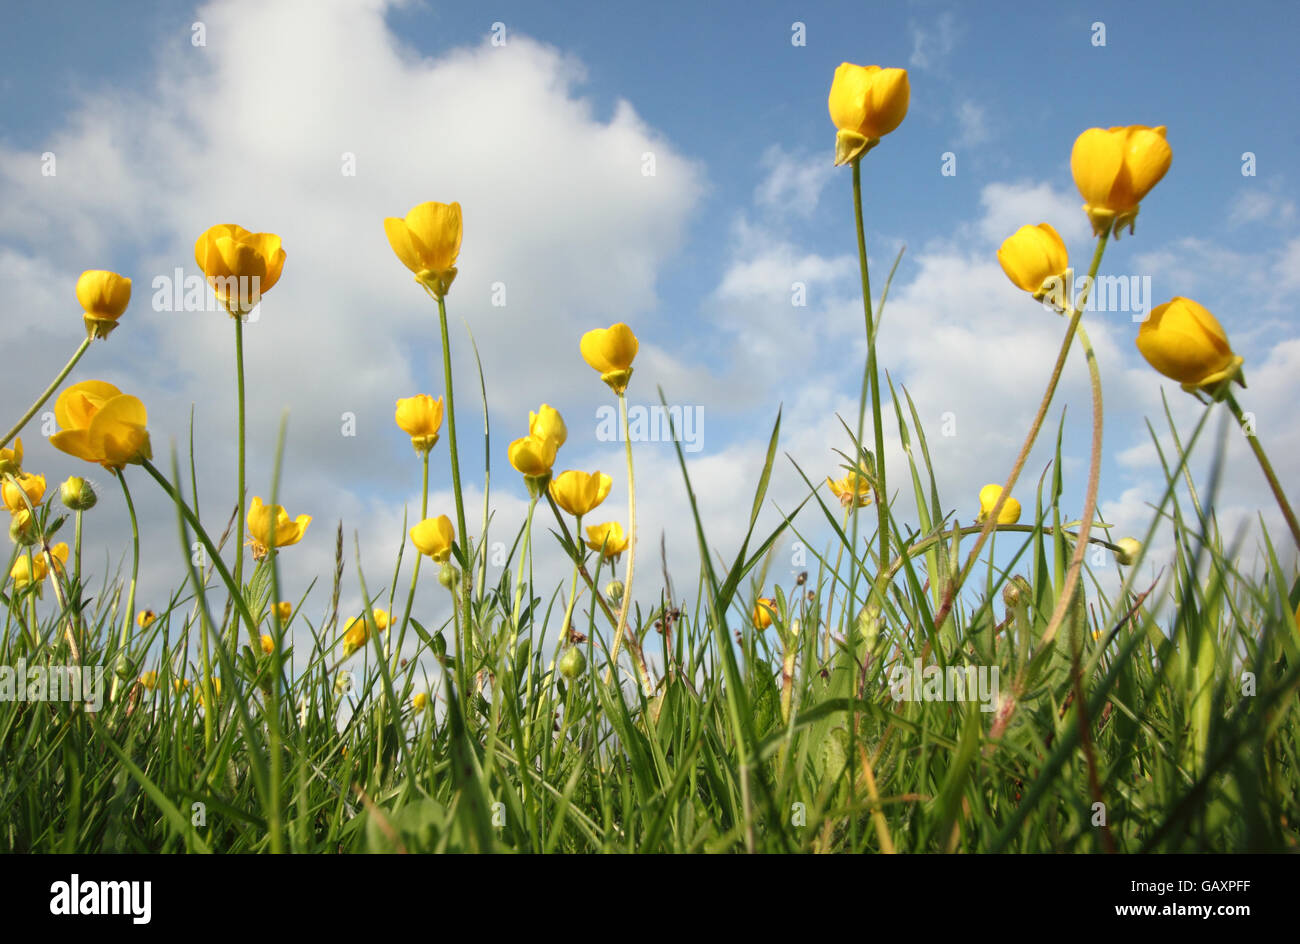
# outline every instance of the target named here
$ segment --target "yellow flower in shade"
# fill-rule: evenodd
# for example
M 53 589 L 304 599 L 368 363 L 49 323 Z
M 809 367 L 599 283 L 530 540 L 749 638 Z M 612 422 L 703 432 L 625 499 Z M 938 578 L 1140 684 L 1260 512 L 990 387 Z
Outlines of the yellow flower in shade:
M 554 439 L 546 439 L 535 437 L 530 435 L 516 440 L 508 446 L 508 455 L 511 465 L 526 477 L 538 478 L 549 475 L 556 457 L 557 445 Z
M 858 472 L 850 472 L 838 481 L 828 477 L 827 482 L 829 489 L 839 500 L 842 506 L 846 508 L 856 503 L 858 507 L 862 507 L 870 503 L 874 499 L 868 471 L 860 463 Z
M 261 650 L 264 655 L 270 655 L 274 650 L 274 640 L 272 636 L 268 634 L 260 634 L 260 646 Z
M 639 350 L 639 342 L 630 328 L 625 323 L 617 323 L 606 329 L 596 329 L 586 332 L 580 340 L 580 350 L 583 357 L 590 366 L 601 373 L 601 378 L 618 395 L 625 391 L 632 374 L 632 364 Z
M 403 218 L 386 218 L 384 222 L 385 231 L 391 247 L 402 263 L 415 274 L 416 281 L 425 286 L 435 297 L 442 298 L 448 291 L 457 273 L 455 266 L 461 245 L 463 232 L 461 207 L 459 203 L 445 204 L 427 201 L 416 206 Z
M 190 683 L 188 679 L 173 679 L 173 687 L 174 693 L 179 694 L 189 689 L 190 687 Z
M 759 598 L 751 615 L 752 625 L 759 630 L 765 630 L 771 626 L 776 610 L 776 603 L 774 599 L 768 598 Z
M 16 475 L 21 472 L 23 453 L 22 441 L 20 437 L 15 439 L 13 447 L 0 448 L 0 475 L 9 474 Z
M 435 399 L 427 394 L 419 394 L 413 397 L 396 400 L 395 422 L 411 439 L 413 447 L 418 454 L 426 454 L 431 450 L 438 440 L 443 418 L 444 406 L 442 398 Z
M 212 677 L 210 681 L 214 697 L 219 699 L 221 695 L 221 677 Z M 204 705 L 203 686 L 200 684 L 198 688 L 197 700 L 200 705 Z
M 549 485 L 549 493 L 559 506 L 569 513 L 578 516 L 583 516 L 601 504 L 607 496 L 613 483 L 609 476 L 598 471 L 591 474 L 576 470 L 568 470 L 554 478 Z
M 152 691 L 156 689 L 158 681 L 158 675 L 156 671 L 151 670 L 144 673 L 139 677 L 140 684 L 146 689 Z
M 1244 386 L 1241 376 L 1243 358 L 1234 354 L 1222 327 L 1213 314 L 1195 301 L 1176 296 L 1171 301 L 1155 307 L 1139 328 L 1135 344 L 1150 365 L 1163 375 L 1179 382 L 1188 393 L 1196 389 L 1211 390 L 1228 380 L 1234 380 Z
M 906 70 L 899 68 L 882 68 L 876 65 L 861 66 L 845 62 L 836 69 L 828 99 L 830 116 L 837 129 L 835 165 L 839 166 L 858 159 L 884 136 L 898 127 L 906 116 L 910 100 L 910 86 Z
M 411 541 L 421 553 L 428 556 L 438 563 L 445 563 L 450 559 L 455 536 L 454 526 L 447 516 L 443 515 L 436 518 L 429 518 L 422 521 L 410 530 Z
M 1049 280 L 1063 280 L 1069 261 L 1066 246 L 1057 232 L 1050 224 L 1043 222 L 1035 226 L 1025 225 L 1005 240 L 997 253 L 998 262 L 1010 280 L 1019 288 L 1030 293 L 1037 299 L 1042 298 L 1050 289 Z
M 1002 493 L 1002 487 L 995 484 L 988 484 L 981 489 L 979 493 L 980 510 L 977 520 L 983 522 L 992 511 Z M 1018 521 L 1021 513 L 1021 505 L 1014 497 L 1008 497 L 1002 507 L 997 520 L 999 524 L 1013 524 Z
M 25 554 L 18 557 L 9 573 L 16 590 L 21 590 L 34 583 L 39 584 L 50 574 L 44 553 L 34 552 L 30 562 Z M 69 551 L 67 543 L 60 543 L 50 548 L 50 554 L 54 558 L 57 569 L 62 572 L 68 559 Z
M 1141 201 L 1162 178 L 1170 167 L 1173 153 L 1166 139 L 1166 128 L 1136 125 L 1126 127 L 1092 128 L 1085 131 L 1076 139 L 1071 156 L 1071 168 L 1076 185 L 1085 202 L 1084 209 L 1089 217 L 1095 234 L 1109 233 L 1113 227 L 1116 234 L 1126 224 L 1132 232 Z
M 104 339 L 116 326 L 118 320 L 128 306 L 131 295 L 131 279 L 113 272 L 101 270 L 87 270 L 80 275 L 76 287 L 76 296 L 84 311 L 84 320 L 88 337 Z
M 289 601 L 282 601 L 276 604 L 276 611 L 282 624 L 288 622 L 293 612 L 293 604 Z
M 13 477 L 14 481 L 5 481 L 2 490 L 4 504 L 12 514 L 27 510 L 27 501 L 35 508 L 42 501 L 46 488 L 46 482 L 42 475 L 27 473 L 21 473 Z
M 588 537 L 587 546 L 595 551 L 602 552 L 606 559 L 616 560 L 628 548 L 628 540 L 619 522 L 609 522 L 602 524 L 590 526 L 586 529 Z
M 412 707 L 417 712 L 422 711 L 426 708 L 428 701 L 428 696 L 426 692 L 419 692 L 414 695 L 412 699 Z
M 567 430 L 563 420 L 558 411 L 546 404 L 542 404 L 537 412 L 530 411 L 529 435 L 535 438 L 545 440 L 553 440 L 557 449 L 565 444 L 567 437 Z
M 281 275 L 286 255 L 279 236 L 271 233 L 252 233 L 235 224 L 218 224 L 205 231 L 195 243 L 195 259 L 218 299 L 233 317 L 244 316 L 259 304 L 261 297 L 277 283 Z
M 146 629 L 158 619 L 158 614 L 150 609 L 140 610 L 137 615 L 136 620 L 138 626 L 142 629 Z
M 260 498 L 255 496 L 252 500 L 247 518 L 247 523 L 254 560 L 260 560 L 266 556 L 272 546 L 281 547 L 295 544 L 300 541 L 312 519 L 312 515 L 302 514 L 291 520 L 283 507 L 279 505 L 265 506 Z M 274 545 L 271 533 L 274 522 Z
M 139 399 L 123 394 L 114 385 L 92 380 L 76 384 L 61 393 L 55 403 L 55 418 L 61 429 L 50 437 L 51 444 L 61 451 L 112 470 L 120 470 L 125 464 L 137 464 L 152 457 L 151 444 L 147 428 L 147 411 Z

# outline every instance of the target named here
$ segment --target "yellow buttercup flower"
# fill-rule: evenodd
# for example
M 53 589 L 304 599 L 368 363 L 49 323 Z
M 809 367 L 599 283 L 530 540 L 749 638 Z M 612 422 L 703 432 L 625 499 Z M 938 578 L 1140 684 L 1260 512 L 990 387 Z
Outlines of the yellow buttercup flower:
M 157 613 L 148 609 L 139 611 L 137 615 L 136 620 L 138 626 L 142 629 L 146 629 L 156 621 L 158 617 Z
M 899 68 L 882 68 L 876 65 L 862 66 L 844 62 L 835 71 L 828 99 L 830 117 L 837 128 L 835 165 L 839 166 L 858 159 L 884 136 L 898 127 L 906 116 L 910 100 L 910 86 L 906 70 Z
M 411 540 L 420 553 L 430 557 L 438 563 L 445 563 L 450 559 L 455 538 L 455 530 L 453 524 L 446 515 L 423 520 L 410 530 Z
M 15 439 L 13 447 L 0 448 L 0 475 L 9 474 L 19 474 L 22 470 L 23 447 L 21 437 Z
M 549 475 L 555 460 L 557 447 L 555 440 L 535 437 L 530 435 L 516 440 L 508 448 L 509 461 L 514 468 L 526 477 L 538 478 Z
M 129 304 L 132 283 L 130 278 L 106 270 L 87 270 L 80 275 L 76 287 L 76 296 L 84 311 L 83 318 L 89 337 L 104 339 L 116 326 L 118 320 Z
M 536 438 L 553 440 L 557 449 L 565 444 L 567 437 L 567 429 L 561 416 L 557 410 L 544 403 L 537 412 L 530 411 L 529 418 L 529 435 Z
M 868 471 L 860 463 L 858 472 L 846 474 L 843 478 L 837 480 L 827 477 L 828 487 L 844 508 L 856 503 L 858 507 L 862 507 L 870 503 L 874 499 Z
M 412 707 L 417 712 L 422 711 L 426 708 L 428 701 L 428 696 L 426 692 L 419 692 L 414 695 L 412 699 Z
M 20 473 L 11 480 L 4 481 L 2 491 L 4 505 L 13 514 L 26 510 L 28 501 L 34 508 L 42 501 L 46 488 L 45 476 L 31 473 Z
M 190 683 L 188 679 L 173 679 L 173 687 L 174 693 L 179 694 L 189 689 L 190 687 Z
M 992 511 L 1002 493 L 1002 487 L 995 484 L 989 484 L 980 489 L 979 496 L 980 510 L 977 520 L 983 522 Z M 1018 521 L 1021 513 L 1021 505 L 1014 497 L 1008 497 L 1004 503 L 997 519 L 999 524 L 1013 524 Z
M 219 699 L 221 695 L 221 677 L 211 677 L 210 684 L 215 698 Z M 197 700 L 201 707 L 204 703 L 203 688 L 202 684 L 197 686 Z
M 259 496 L 252 499 L 247 517 L 247 523 L 254 560 L 260 560 L 266 556 L 272 546 L 281 547 L 295 544 L 300 541 L 312 519 L 312 515 L 302 514 L 291 520 L 283 507 L 279 505 L 265 506 Z M 272 523 L 274 523 L 274 544 L 272 544 Z
M 1043 222 L 1035 226 L 1025 225 L 1005 240 L 997 253 L 998 262 L 1010 280 L 1019 288 L 1032 294 L 1035 299 L 1041 299 L 1049 290 L 1049 280 L 1063 280 L 1069 264 L 1067 249 L 1061 237 L 1050 224 Z
M 242 317 L 259 304 L 261 297 L 277 283 L 281 275 L 286 255 L 278 235 L 270 233 L 253 233 L 235 224 L 218 224 L 205 231 L 196 241 L 195 258 L 217 297 L 233 317 Z
M 776 610 L 776 603 L 774 599 L 768 598 L 759 598 L 751 615 L 752 625 L 759 630 L 765 630 L 771 626 Z
M 1195 301 L 1176 296 L 1171 301 L 1155 307 L 1139 328 L 1135 342 L 1141 354 L 1159 373 L 1179 382 L 1188 393 L 1196 389 L 1211 390 L 1227 380 L 1234 380 L 1244 386 L 1241 376 L 1243 358 L 1234 354 L 1222 327 L 1213 314 Z
M 607 383 L 616 394 L 621 394 L 625 391 L 632 374 L 632 364 L 639 350 L 639 342 L 632 330 L 625 324 L 620 322 L 607 329 L 595 329 L 587 332 L 581 337 L 580 348 L 582 356 L 590 366 L 601 373 L 601 379 Z
M 369 639 L 369 625 L 364 616 L 350 618 L 345 626 L 344 637 L 345 650 L 343 655 L 347 658 L 363 646 Z M 389 615 L 386 611 L 379 609 L 372 609 L 372 617 L 379 633 L 385 631 L 389 625 Z
M 288 622 L 293 612 L 293 606 L 291 602 L 287 601 L 282 601 L 276 604 L 276 611 L 282 624 Z
M 590 526 L 586 529 L 588 537 L 587 546 L 596 552 L 602 552 L 604 558 L 616 561 L 623 552 L 627 550 L 628 540 L 619 522 L 609 522 L 602 524 Z
M 1071 169 L 1077 187 L 1085 202 L 1084 207 L 1096 235 L 1110 232 L 1113 226 L 1116 235 L 1125 224 L 1132 232 L 1141 201 L 1168 171 L 1172 158 L 1172 151 L 1166 139 L 1166 128 L 1135 125 L 1126 127 L 1092 128 L 1085 131 L 1076 139 L 1071 156 Z
M 50 437 L 51 444 L 61 451 L 116 471 L 128 464 L 137 464 L 152 457 L 151 444 L 147 428 L 147 411 L 139 399 L 123 394 L 114 385 L 92 380 L 76 384 L 61 393 L 55 403 L 55 419 L 62 429 Z
M 402 263 L 415 274 L 416 279 L 438 298 L 445 297 L 457 273 L 456 263 L 462 240 L 463 228 L 460 203 L 445 204 L 427 201 L 416 206 L 403 218 L 386 218 L 384 222 L 385 231 L 391 247 Z
M 34 583 L 39 584 L 50 574 L 44 553 L 33 553 L 31 562 L 25 554 L 18 557 L 10 572 L 10 577 L 13 582 L 15 590 L 21 590 Z M 60 543 L 50 548 L 50 552 L 55 561 L 56 568 L 62 573 L 68 559 L 69 551 L 67 543 Z
M 158 672 L 151 670 L 142 674 L 139 678 L 140 684 L 146 689 L 152 691 L 156 689 L 158 681 Z
M 427 394 L 419 394 L 413 397 L 396 400 L 395 422 L 410 437 L 415 451 L 420 454 L 426 454 L 431 450 L 438 440 L 443 418 L 444 407 L 442 398 L 435 399 Z
M 549 488 L 550 495 L 562 509 L 576 516 L 583 516 L 601 504 L 607 496 L 613 483 L 609 476 L 598 471 L 591 474 L 576 470 L 569 470 L 562 473 L 551 481 Z
M 261 650 L 264 655 L 270 655 L 274 650 L 274 640 L 272 636 L 268 634 L 260 634 L 260 646 Z

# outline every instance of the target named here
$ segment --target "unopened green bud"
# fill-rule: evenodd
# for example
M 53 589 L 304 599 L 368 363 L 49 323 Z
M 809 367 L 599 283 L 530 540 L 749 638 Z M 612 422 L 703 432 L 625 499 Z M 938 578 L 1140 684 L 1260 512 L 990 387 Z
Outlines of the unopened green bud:
M 440 633 L 433 637 L 432 644 L 432 651 L 437 658 L 441 659 L 445 657 L 447 650 L 447 644 L 444 634 Z
M 11 520 L 9 531 L 10 538 L 16 544 L 29 547 L 34 545 L 39 541 L 40 535 L 35 521 L 29 511 L 23 509 L 14 514 Z
M 580 648 L 570 647 L 561 658 L 559 664 L 559 670 L 562 676 L 571 681 L 581 676 L 585 671 L 587 663 L 586 656 Z
M 448 562 L 443 564 L 440 570 L 438 579 L 440 584 L 446 589 L 450 591 L 455 587 L 459 579 L 459 574 L 455 567 Z
M 1005 584 L 1002 594 L 1005 605 L 1012 609 L 1028 601 L 1031 590 L 1031 586 L 1024 577 L 1017 575 Z
M 1116 559 L 1119 565 L 1130 566 L 1136 561 L 1142 550 L 1142 543 L 1131 537 L 1121 538 L 1117 543 L 1118 550 L 1114 551 Z
M 62 483 L 60 493 L 62 503 L 69 508 L 76 511 L 84 511 L 94 507 L 97 502 L 97 496 L 91 484 L 83 478 L 78 476 L 72 476 Z
M 605 588 L 605 593 L 607 600 L 611 606 L 619 604 L 626 590 L 622 581 L 616 579 L 609 582 Z
M 876 601 L 870 601 L 860 611 L 856 619 L 856 627 L 869 649 L 873 648 L 878 638 L 881 620 L 881 607 Z

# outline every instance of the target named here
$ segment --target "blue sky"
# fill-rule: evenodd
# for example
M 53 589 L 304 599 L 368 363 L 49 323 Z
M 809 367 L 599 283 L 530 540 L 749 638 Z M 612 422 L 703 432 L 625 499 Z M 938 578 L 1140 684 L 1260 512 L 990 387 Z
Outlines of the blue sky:
M 862 165 L 875 292 L 900 245 L 908 246 L 885 314 L 881 364 L 912 391 L 930 435 L 945 503 L 969 521 L 980 484 L 1004 478 L 1046 379 L 1061 325 L 1008 284 L 993 259 L 998 243 L 1023 223 L 1052 222 L 1067 238 L 1076 268 L 1085 269 L 1092 245 L 1068 169 L 1072 140 L 1091 125 L 1166 124 L 1174 156 L 1171 171 L 1144 203 L 1136 234 L 1111 245 L 1102 272 L 1150 278 L 1154 304 L 1185 294 L 1215 311 L 1244 358 L 1261 438 L 1295 490 L 1300 449 L 1292 405 L 1300 394 L 1300 339 L 1292 290 L 1300 287 L 1294 88 L 1299 88 L 1296 5 L 839 3 L 654 4 L 210 3 L 141 2 L 113 10 L 99 4 L 23 5 L 8 11 L 0 51 L 0 278 L 11 301 L 2 340 L 27 353 L 0 383 L 15 415 L 79 341 L 71 288 L 82 268 L 114 268 L 137 280 L 123 329 L 93 348 L 72 379 L 108 378 L 147 402 L 159 457 L 197 404 L 204 499 L 230 490 L 230 332 L 223 315 L 153 311 L 150 281 L 180 266 L 193 273 L 192 240 L 211 223 L 230 221 L 283 235 L 289 261 L 248 342 L 256 404 L 250 448 L 252 490 L 264 492 L 281 408 L 291 410 L 285 503 L 317 515 L 312 533 L 284 564 L 300 584 L 328 570 L 336 519 L 360 530 L 370 571 L 386 568 L 419 472 L 391 416 L 393 398 L 442 388 L 428 304 L 384 244 L 381 221 L 425 200 L 462 200 L 467 215 L 461 274 L 450 298 L 462 437 L 481 422 L 463 318 L 483 350 L 493 428 L 494 507 L 505 532 L 522 521 L 523 488 L 505 462 L 505 443 L 526 431 L 527 410 L 546 400 L 564 411 L 572 436 L 558 467 L 601 468 L 616 476 L 608 517 L 625 517 L 620 447 L 597 440 L 595 411 L 609 397 L 576 354 L 580 331 L 625 319 L 643 340 L 632 402 L 652 403 L 659 383 L 671 402 L 705 408 L 705 440 L 690 462 L 714 543 L 732 555 L 776 406 L 786 410 L 783 444 L 815 480 L 832 471 L 845 444 L 834 413 L 856 409 L 862 342 L 848 168 L 830 168 L 835 133 L 825 109 L 831 74 L 842 60 L 908 68 L 912 90 L 909 117 Z M 1159 482 L 1142 416 L 1159 417 L 1161 381 L 1137 356 L 1129 313 L 1089 315 L 1108 395 L 1101 513 L 1124 534 L 1144 531 Z M 667 443 L 638 447 L 643 538 L 656 548 L 661 529 L 682 573 L 696 566 L 674 455 Z M 1087 385 L 1077 350 L 1050 418 L 1067 409 L 1067 515 L 1080 507 L 1087 456 Z M 1258 509 L 1280 537 L 1262 480 L 1236 437 L 1220 511 L 1226 524 L 1251 521 Z M 147 565 L 145 603 L 159 607 L 180 570 L 161 555 Z M 28 430 L 29 453 L 51 480 L 82 470 Z M 122 503 L 115 494 L 92 529 L 116 560 Z M 772 497 L 787 509 L 803 497 L 798 476 L 785 464 L 774 480 Z M 174 542 L 168 510 L 151 494 L 145 533 Z M 436 453 L 432 507 L 449 512 L 444 453 Z M 1180 426 L 1194 423 L 1201 407 L 1166 383 Z M 480 481 L 481 448 L 463 442 L 466 479 Z M 47 150 L 60 159 L 58 179 L 42 179 L 37 168 Z M 357 178 L 339 177 L 340 152 L 357 154 Z M 486 302 L 494 282 L 511 288 L 505 310 Z M 907 482 L 897 447 L 888 453 L 894 486 Z M 808 285 L 808 307 L 790 307 L 791 282 Z M 1032 484 L 1051 454 L 1040 447 L 1025 474 Z M 358 436 L 339 438 L 339 416 L 358 416 Z M 960 433 L 943 441 L 937 427 L 951 411 Z M 658 158 L 653 180 L 638 171 L 645 150 Z M 207 46 L 191 45 L 193 22 L 205 23 Z M 1242 153 L 1255 154 L 1257 175 L 1242 176 Z M 505 24 L 506 46 L 491 46 L 493 23 Z M 940 173 L 944 152 L 956 155 L 956 175 Z M 804 23 L 807 45 L 791 45 L 794 23 Z M 422 605 L 443 605 L 433 586 Z

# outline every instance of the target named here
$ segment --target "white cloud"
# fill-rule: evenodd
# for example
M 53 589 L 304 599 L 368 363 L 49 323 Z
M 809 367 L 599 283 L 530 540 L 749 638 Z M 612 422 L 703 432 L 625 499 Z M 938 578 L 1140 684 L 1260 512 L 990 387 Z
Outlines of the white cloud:
M 955 47 L 960 31 L 953 12 L 944 12 L 925 27 L 912 22 L 909 26 L 913 47 L 909 60 L 910 66 L 917 69 L 927 69 L 938 66 L 949 56 Z

